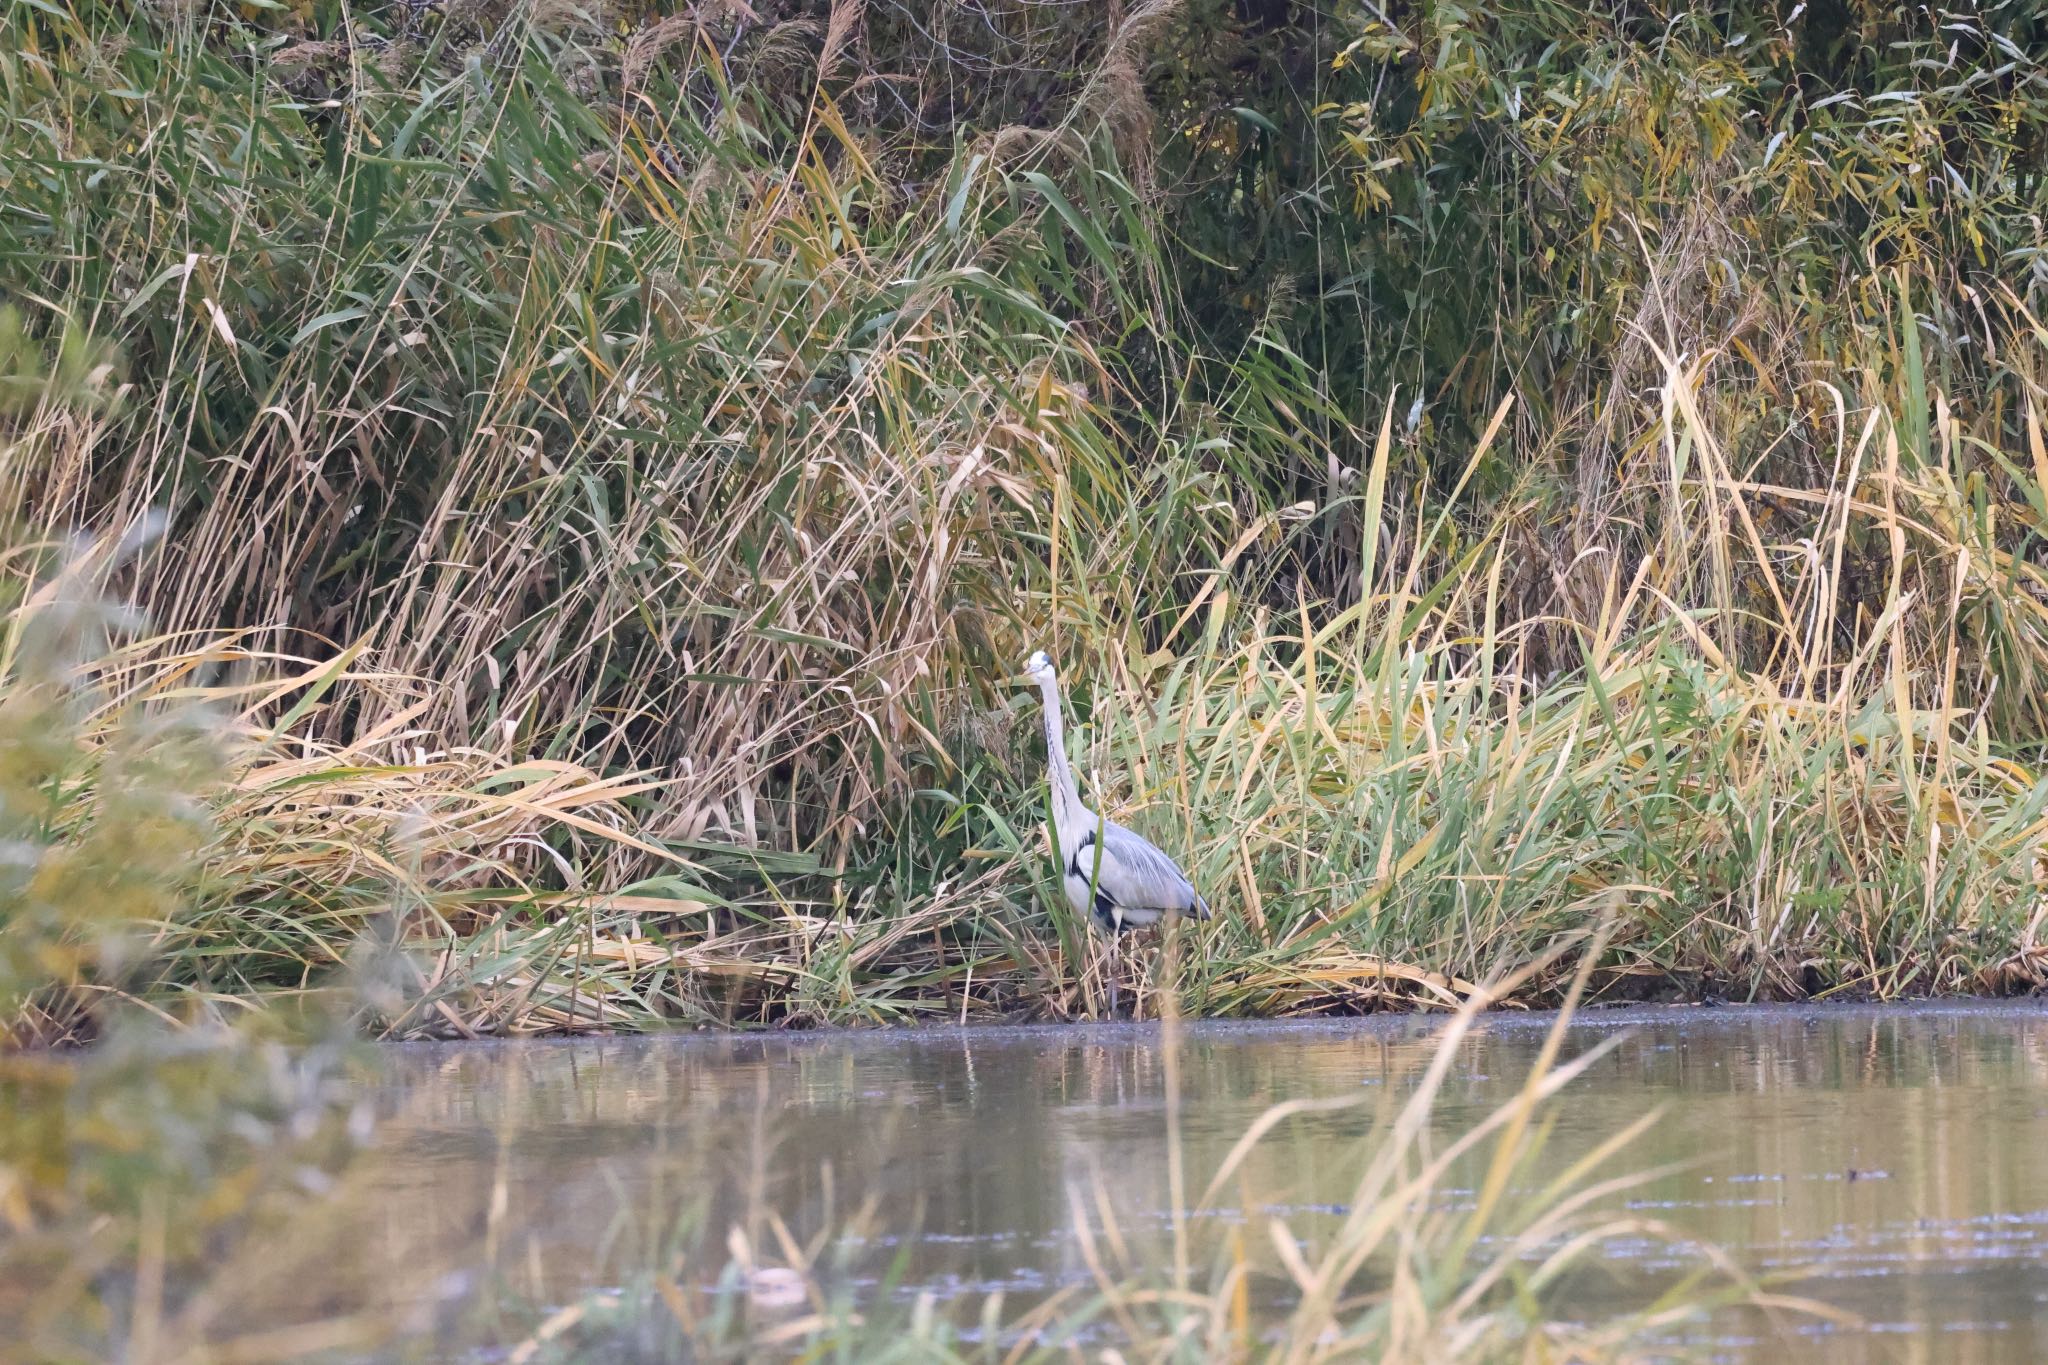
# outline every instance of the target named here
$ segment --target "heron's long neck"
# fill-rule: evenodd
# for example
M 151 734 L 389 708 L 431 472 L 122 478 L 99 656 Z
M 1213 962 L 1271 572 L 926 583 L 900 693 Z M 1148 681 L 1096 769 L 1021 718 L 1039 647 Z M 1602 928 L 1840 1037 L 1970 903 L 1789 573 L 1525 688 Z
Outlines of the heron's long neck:
M 1063 824 L 1070 824 L 1079 817 L 1082 809 L 1077 787 L 1069 766 L 1065 749 L 1060 699 L 1055 681 L 1048 681 L 1041 684 L 1049 769 L 1058 820 Z

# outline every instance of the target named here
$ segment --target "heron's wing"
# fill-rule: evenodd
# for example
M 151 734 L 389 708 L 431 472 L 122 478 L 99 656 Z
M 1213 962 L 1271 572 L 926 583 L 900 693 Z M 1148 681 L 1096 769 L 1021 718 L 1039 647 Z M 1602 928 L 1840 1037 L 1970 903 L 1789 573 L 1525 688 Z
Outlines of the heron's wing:
M 1171 858 L 1141 836 L 1106 820 L 1101 827 L 1102 865 L 1098 884 L 1120 908 L 1203 913 L 1206 909 L 1191 884 Z M 1089 854 L 1084 851 L 1079 860 L 1084 872 L 1088 868 Z

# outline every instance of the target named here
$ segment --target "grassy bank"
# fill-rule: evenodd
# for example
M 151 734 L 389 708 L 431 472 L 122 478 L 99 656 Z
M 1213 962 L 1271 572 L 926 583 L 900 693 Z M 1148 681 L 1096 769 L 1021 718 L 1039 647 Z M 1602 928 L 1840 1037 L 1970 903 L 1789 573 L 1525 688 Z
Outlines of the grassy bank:
M 16 6 L 5 22 L 0 268 L 8 301 L 0 503 L 14 530 L 9 695 L 34 691 L 19 651 L 69 585 L 135 611 L 61 669 L 76 730 L 36 838 L 59 851 L 123 818 L 122 737 L 167 715 L 203 715 L 214 766 L 178 779 L 202 821 L 190 873 L 134 911 L 155 952 L 119 992 L 179 1017 L 318 998 L 356 955 L 383 964 L 358 1018 L 385 1035 L 1094 1014 L 1107 994 L 1094 944 L 1047 876 L 1037 729 L 1009 675 L 1036 645 L 1063 661 L 1091 799 L 1177 854 L 1222 913 L 1190 936 L 1177 987 L 1188 1010 L 1248 1015 L 1450 1004 L 1602 915 L 1618 924 L 1593 979 L 1596 994 L 1679 998 L 2016 992 L 2039 986 L 2047 498 L 2039 213 L 2044 82 L 2024 16 L 1942 39 L 1896 17 L 1713 10 L 1646 37 L 1634 12 L 1250 18 L 1230 6 L 1147 6 L 1047 31 L 1022 7 L 931 49 L 906 11 L 796 5 L 662 18 L 624 9 L 225 10 L 81 3 Z M 18 1039 L 90 1037 L 104 984 L 59 952 L 14 1000 Z

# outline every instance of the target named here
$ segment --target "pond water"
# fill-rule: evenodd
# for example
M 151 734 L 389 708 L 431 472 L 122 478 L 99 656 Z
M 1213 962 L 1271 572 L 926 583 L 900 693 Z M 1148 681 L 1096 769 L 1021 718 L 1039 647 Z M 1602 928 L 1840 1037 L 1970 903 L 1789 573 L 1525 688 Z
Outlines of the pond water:
M 377 1150 L 348 1179 L 353 1230 L 324 1261 L 332 1305 L 387 1304 L 490 1280 L 542 1303 L 562 1302 L 665 1255 L 678 1213 L 692 1213 L 722 1263 L 727 1226 L 771 1244 L 770 1209 L 800 1238 L 858 1224 L 876 1276 L 900 1257 L 896 1282 L 867 1281 L 860 1292 L 906 1297 L 926 1290 L 962 1312 L 999 1287 L 1012 1311 L 1062 1285 L 1091 1283 L 1070 1192 L 1080 1190 L 1096 1227 L 1107 1207 L 1135 1261 L 1168 1255 L 1170 1220 L 1163 1055 L 1155 1026 L 1111 1025 L 392 1047 Z M 1850 1322 L 1729 1308 L 1674 1338 L 1723 1360 L 2016 1362 L 2048 1359 L 2048 1011 L 2033 1005 L 1890 1007 L 1834 1006 L 1584 1011 L 1570 1027 L 1566 1055 L 1620 1032 L 1624 1039 L 1551 1105 L 1556 1126 L 1528 1178 L 1541 1180 L 1657 1105 L 1663 1117 L 1612 1166 L 1632 1170 L 1679 1165 L 1612 1201 L 1726 1249 L 1752 1271 L 1807 1273 L 1785 1290 L 1841 1308 Z M 1223 1214 L 1247 1222 L 1280 1213 L 1301 1231 L 1350 1195 L 1361 1150 L 1427 1066 L 1440 1020 L 1385 1017 L 1337 1022 L 1188 1025 L 1181 1046 L 1182 1129 L 1188 1187 L 1196 1192 L 1256 1116 L 1283 1099 L 1359 1095 L 1359 1106 L 1304 1116 L 1275 1132 L 1232 1183 Z M 1547 1016 L 1491 1015 L 1465 1043 L 1430 1120 L 1440 1140 L 1462 1132 L 1515 1093 L 1542 1044 Z M 1649 1281 L 1698 1264 L 1647 1237 L 1606 1246 L 1556 1309 L 1591 1319 Z M 1471 1200 L 1475 1177 L 1448 1183 L 1445 1200 Z M 472 1278 L 434 1279 L 424 1267 L 467 1268 Z

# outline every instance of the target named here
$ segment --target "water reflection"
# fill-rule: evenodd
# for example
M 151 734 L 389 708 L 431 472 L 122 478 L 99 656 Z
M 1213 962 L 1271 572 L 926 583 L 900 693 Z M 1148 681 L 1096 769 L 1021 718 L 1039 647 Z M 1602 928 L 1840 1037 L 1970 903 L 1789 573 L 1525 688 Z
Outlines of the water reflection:
M 380 1152 L 354 1175 L 348 1204 L 360 1224 L 339 1240 L 321 1292 L 337 1307 L 421 1302 L 433 1293 L 422 1267 L 481 1269 L 544 1302 L 560 1301 L 640 1265 L 667 1264 L 678 1210 L 771 1246 L 774 1212 L 798 1240 L 849 1223 L 871 1195 L 874 1260 L 903 1256 L 903 1292 L 975 1298 L 998 1286 L 1020 1301 L 1087 1278 L 1068 1192 L 1101 1189 L 1136 1261 L 1168 1254 L 1164 1062 L 1153 1029 L 1122 1027 L 428 1046 L 394 1048 Z M 1683 1165 L 1625 1196 L 1626 1204 L 1766 1270 L 1826 1269 L 1797 1289 L 1861 1317 L 1855 1327 L 1730 1312 L 1685 1338 L 1724 1359 L 2008 1362 L 2048 1359 L 2048 1015 L 2032 1007 L 1834 1008 L 1589 1013 L 1571 1034 L 1576 1049 L 1625 1027 L 1629 1037 L 1563 1096 L 1536 1180 L 1554 1173 L 1655 1104 L 1668 1112 L 1626 1159 L 1631 1168 Z M 1432 1055 L 1431 1023 L 1403 1020 L 1190 1028 L 1183 1053 L 1183 1132 L 1192 1194 L 1257 1114 L 1282 1099 L 1361 1095 L 1357 1107 L 1306 1116 L 1278 1130 L 1230 1186 L 1213 1217 L 1256 1222 L 1278 1209 L 1305 1238 L 1347 1196 L 1376 1125 L 1386 1123 Z M 1542 1022 L 1502 1017 L 1467 1042 L 1432 1120 L 1439 1142 L 1463 1131 L 1514 1092 L 1542 1041 Z M 1566 1309 L 1596 1317 L 1610 1295 L 1690 1264 L 1647 1243 L 1611 1246 Z

